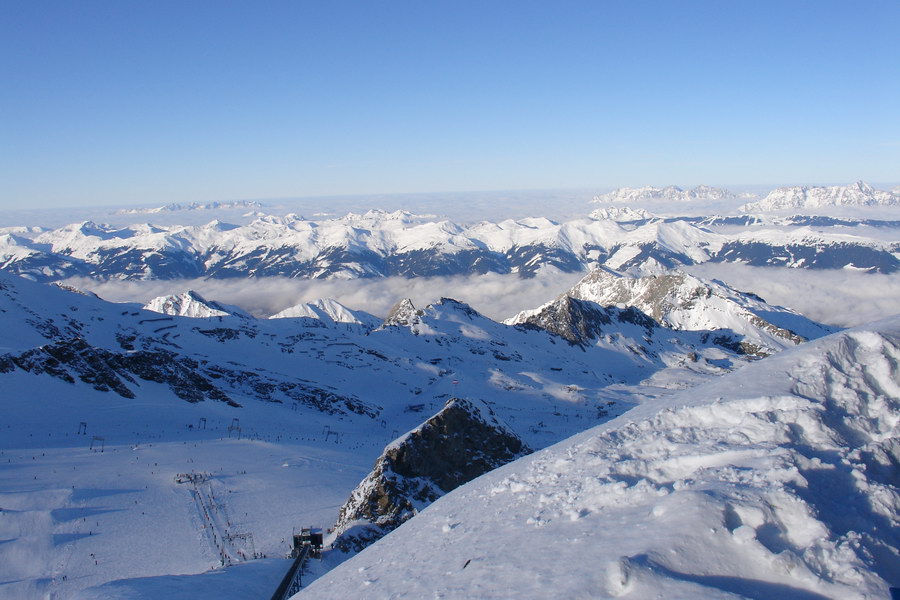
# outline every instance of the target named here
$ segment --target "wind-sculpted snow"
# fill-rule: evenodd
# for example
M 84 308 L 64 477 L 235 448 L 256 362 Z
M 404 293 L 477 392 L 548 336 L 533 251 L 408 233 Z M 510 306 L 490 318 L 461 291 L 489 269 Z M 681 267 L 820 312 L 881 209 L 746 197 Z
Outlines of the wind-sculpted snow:
M 541 217 L 464 225 L 397 212 L 372 211 L 333 219 L 309 220 L 296 215 L 262 216 L 243 226 L 214 221 L 202 226 L 159 226 L 147 224 L 116 227 L 85 221 L 50 231 L 21 227 L 0 230 L 0 268 L 46 282 L 77 276 L 121 280 L 280 277 L 314 279 L 338 279 L 398 276 L 418 277 L 512 272 L 528 279 L 546 268 L 573 273 L 602 265 L 621 270 L 655 270 L 714 261 L 807 268 L 854 268 L 886 273 L 900 270 L 896 240 L 885 235 L 884 228 L 870 235 L 868 226 L 859 226 L 849 235 L 845 221 L 825 222 L 774 220 L 757 217 L 655 217 L 646 212 L 612 205 L 592 213 L 593 217 L 558 223 Z
M 900 586 L 900 476 L 900 316 L 869 326 L 841 332 L 782 353 L 712 382 L 662 401 L 648 401 L 620 417 L 552 447 L 502 467 L 446 495 L 397 530 L 315 582 L 297 598 L 400 597 L 509 598 L 689 598 L 882 599 L 890 597 L 889 586 Z

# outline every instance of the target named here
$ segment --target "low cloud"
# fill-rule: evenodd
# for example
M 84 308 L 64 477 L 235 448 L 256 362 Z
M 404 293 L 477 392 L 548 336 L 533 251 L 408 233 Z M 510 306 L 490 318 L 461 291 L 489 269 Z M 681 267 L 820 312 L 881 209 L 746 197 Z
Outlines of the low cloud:
M 274 277 L 256 279 L 141 281 L 97 281 L 89 279 L 72 279 L 65 283 L 90 290 L 110 301 L 144 303 L 157 296 L 195 290 L 208 299 L 238 306 L 259 317 L 267 317 L 293 305 L 322 298 L 334 298 L 348 307 L 384 317 L 398 300 L 408 297 L 420 308 L 445 296 L 465 302 L 486 316 L 499 321 L 523 310 L 537 307 L 571 288 L 585 273 L 561 273 L 549 270 L 533 279 L 523 279 L 515 275 L 493 274 L 405 279 L 397 277 L 347 280 L 311 280 Z M 843 270 L 814 270 L 748 266 L 726 263 L 708 263 L 691 267 L 689 271 L 701 277 L 719 279 L 740 290 L 754 292 L 771 303 L 788 307 L 820 322 L 845 327 L 855 326 L 900 313 L 900 274 L 882 275 Z
M 791 308 L 816 321 L 843 327 L 857 326 L 900 313 L 900 274 L 874 274 L 849 270 L 828 270 L 794 269 L 775 267 L 756 267 L 726 263 L 706 263 L 689 267 L 688 271 L 700 277 L 719 279 L 740 290 L 754 292 L 771 303 Z
M 397 277 L 347 280 L 314 280 L 273 277 L 269 278 L 213 280 L 209 279 L 136 281 L 100 281 L 76 277 L 65 282 L 78 288 L 92 291 L 108 301 L 145 303 L 155 297 L 193 290 L 210 300 L 238 306 L 259 317 L 267 317 L 293 305 L 322 298 L 333 298 L 352 309 L 363 310 L 380 317 L 386 316 L 392 306 L 402 298 L 409 297 L 418 306 L 422 307 L 443 297 L 450 297 L 467 303 L 486 316 L 498 320 L 512 316 L 522 310 L 534 308 L 554 298 L 574 285 L 585 273 L 562 273 L 548 270 L 535 278 L 523 279 L 515 275 L 494 274 L 406 279 Z

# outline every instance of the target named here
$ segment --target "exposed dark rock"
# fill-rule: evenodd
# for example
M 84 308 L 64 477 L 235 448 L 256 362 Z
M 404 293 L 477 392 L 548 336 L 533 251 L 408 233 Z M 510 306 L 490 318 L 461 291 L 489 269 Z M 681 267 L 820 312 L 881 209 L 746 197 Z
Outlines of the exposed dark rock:
M 377 460 L 372 472 L 359 484 L 341 510 L 335 528 L 339 534 L 334 546 L 346 552 L 358 551 L 397 527 L 444 494 L 485 473 L 531 452 L 518 436 L 504 425 L 483 401 L 454 398 L 448 401 L 442 410 L 414 430 L 391 443 Z
M 417 309 L 409 298 L 404 298 L 398 302 L 393 306 L 384 322 L 380 328 L 392 326 L 411 326 L 419 322 L 419 317 L 423 316 L 423 311 Z
M 538 312 L 525 318 L 518 324 L 527 328 L 541 329 L 559 336 L 574 344 L 584 346 L 602 335 L 604 327 L 612 325 L 613 320 L 636 324 L 650 331 L 655 325 L 654 321 L 635 308 L 619 309 L 615 307 L 603 307 L 593 302 L 577 299 L 564 295 L 553 302 L 542 307 Z

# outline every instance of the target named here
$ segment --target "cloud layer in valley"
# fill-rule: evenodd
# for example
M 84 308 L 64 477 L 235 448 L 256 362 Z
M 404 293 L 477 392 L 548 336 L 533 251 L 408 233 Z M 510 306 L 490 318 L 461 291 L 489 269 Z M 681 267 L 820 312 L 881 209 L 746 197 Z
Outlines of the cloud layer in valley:
M 322 298 L 333 298 L 349 307 L 383 317 L 398 300 L 408 296 L 420 308 L 445 296 L 466 302 L 486 316 L 498 320 L 512 316 L 521 310 L 534 308 L 554 298 L 574 285 L 584 274 L 547 271 L 532 279 L 523 279 L 515 275 L 495 274 L 407 279 L 397 277 L 348 280 L 311 280 L 274 277 L 262 279 L 122 281 L 113 280 L 102 282 L 86 279 L 71 279 L 68 284 L 93 291 L 109 301 L 144 303 L 157 296 L 195 290 L 208 299 L 238 306 L 260 317 L 266 317 L 293 305 Z M 809 270 L 708 263 L 689 267 L 689 271 L 701 277 L 719 279 L 740 290 L 754 292 L 772 303 L 791 308 L 817 321 L 844 327 L 858 325 L 900 313 L 900 274 L 884 275 L 845 270 Z
M 363 310 L 383 318 L 398 300 L 408 297 L 418 306 L 422 307 L 445 296 L 465 302 L 486 316 L 498 320 L 512 316 L 521 310 L 537 307 L 568 289 L 582 277 L 584 273 L 561 273 L 550 269 L 533 279 L 523 279 L 515 275 L 488 274 L 475 276 L 459 276 L 407 279 L 398 277 L 348 280 L 314 280 L 273 277 L 269 278 L 213 280 L 209 279 L 179 280 L 126 281 L 111 280 L 101 282 L 84 278 L 69 279 L 66 284 L 94 292 L 108 301 L 145 303 L 154 297 L 194 290 L 209 300 L 238 306 L 259 317 L 266 317 L 301 302 L 310 302 L 320 298 L 333 298 L 352 309 Z
M 791 308 L 814 320 L 836 326 L 849 327 L 860 325 L 900 313 L 900 274 L 874 274 L 850 270 L 817 270 L 770 267 L 754 267 L 729 263 L 705 263 L 685 269 L 699 277 L 720 279 L 736 289 L 755 293 L 771 303 Z

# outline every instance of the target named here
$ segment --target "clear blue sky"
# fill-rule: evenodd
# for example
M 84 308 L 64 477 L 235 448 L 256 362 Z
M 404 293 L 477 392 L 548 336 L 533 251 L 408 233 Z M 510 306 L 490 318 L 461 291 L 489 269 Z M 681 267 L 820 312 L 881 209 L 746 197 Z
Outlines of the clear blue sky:
M 900 3 L 896 1 L 542 1 L 310 1 L 306 2 L 1 0 L 0 5 L 0 208 L 189 201 L 365 193 L 592 187 L 651 184 L 817 183 L 900 180 Z

